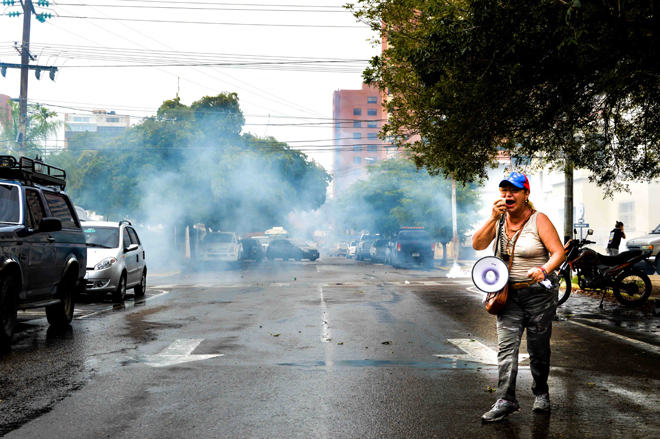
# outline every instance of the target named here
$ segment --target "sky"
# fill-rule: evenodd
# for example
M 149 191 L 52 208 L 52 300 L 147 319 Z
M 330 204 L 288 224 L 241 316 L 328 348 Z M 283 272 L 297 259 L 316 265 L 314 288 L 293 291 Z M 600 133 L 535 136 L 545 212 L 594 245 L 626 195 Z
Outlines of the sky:
M 186 106 L 206 95 L 216 95 L 222 92 L 237 92 L 246 120 L 245 131 L 261 136 L 268 135 L 302 150 L 330 171 L 332 166 L 332 91 L 340 89 L 359 89 L 362 81 L 361 74 L 367 60 L 380 53 L 380 46 L 370 42 L 376 35 L 342 7 L 346 0 L 175 0 L 62 0 L 45 7 L 34 6 L 37 12 L 51 13 L 55 17 L 42 23 L 31 17 L 31 52 L 37 59 L 30 64 L 60 67 L 54 83 L 44 73 L 39 81 L 30 72 L 28 101 L 41 103 L 60 113 L 88 113 L 94 108 L 130 115 L 133 122 L 154 114 L 163 101 L 179 96 Z M 21 11 L 20 5 L 1 10 L 5 15 L 0 16 L 0 62 L 21 63 L 13 44 L 21 42 L 23 17 L 11 18 L 5 14 L 11 11 Z M 20 95 L 20 70 L 10 68 L 6 78 L 0 77 L 0 93 L 16 98 Z M 220 63 L 244 64 L 231 66 L 207 65 Z M 63 133 L 55 141 L 62 145 Z

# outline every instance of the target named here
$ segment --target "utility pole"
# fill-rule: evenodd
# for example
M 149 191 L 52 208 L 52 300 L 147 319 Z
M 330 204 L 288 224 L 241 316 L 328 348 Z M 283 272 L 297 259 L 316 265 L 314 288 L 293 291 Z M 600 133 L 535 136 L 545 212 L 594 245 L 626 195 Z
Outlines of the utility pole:
M 26 150 L 25 146 L 27 130 L 28 94 L 28 79 L 30 55 L 29 51 L 31 18 L 33 9 L 32 0 L 23 0 L 23 9 L 24 13 L 23 28 L 21 51 L 21 71 L 20 90 L 19 113 L 19 131 L 17 141 L 18 145 L 17 156 L 19 157 L 25 154 Z
M 568 242 L 573 236 L 573 166 L 566 153 L 564 169 L 565 179 L 565 189 L 564 212 L 564 243 Z

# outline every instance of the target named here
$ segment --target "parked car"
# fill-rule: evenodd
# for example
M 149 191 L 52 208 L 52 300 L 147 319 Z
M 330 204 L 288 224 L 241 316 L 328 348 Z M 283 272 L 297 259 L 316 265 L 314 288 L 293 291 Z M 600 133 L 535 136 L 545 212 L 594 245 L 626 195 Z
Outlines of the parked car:
M 426 268 L 431 270 L 434 266 L 434 261 L 435 245 L 426 231 L 422 230 L 400 230 L 393 241 L 390 258 L 392 264 L 396 269 L 400 268 L 405 264 L 421 264 Z
M 11 156 L 0 156 L 0 347 L 9 346 L 14 334 L 17 322 L 18 310 L 45 307 L 47 322 L 54 326 L 68 326 L 73 318 L 75 295 L 85 288 L 84 280 L 87 257 L 87 250 L 81 225 L 72 202 L 64 191 L 66 184 L 66 171 L 23 156 L 18 160 Z
M 252 238 L 246 238 L 239 241 L 242 247 L 242 260 L 253 260 L 260 263 L 263 259 L 265 254 L 261 244 L 256 239 Z
M 386 258 L 386 254 L 389 242 L 389 240 L 381 239 L 373 241 L 369 251 L 371 260 L 375 263 L 383 263 Z
M 267 236 L 255 236 L 251 238 L 255 240 L 258 242 L 259 242 L 262 247 L 265 256 L 265 253 L 269 244 L 270 240 Z
M 348 246 L 347 249 L 347 253 L 346 257 L 349 258 L 353 258 L 356 256 L 357 242 L 358 241 L 351 241 Z
M 309 259 L 310 261 L 314 261 L 319 258 L 319 254 L 318 250 L 313 248 L 303 241 L 296 239 L 278 239 L 271 242 L 268 247 L 266 254 L 266 257 L 271 261 L 277 258 L 281 258 L 285 261 L 292 259 L 299 261 L 303 259 Z
M 238 263 L 242 258 L 243 249 L 241 244 L 237 238 L 236 234 L 231 232 L 212 232 L 205 235 L 199 248 L 197 258 L 198 262 L 231 262 Z
M 346 256 L 348 252 L 348 244 L 344 242 L 340 242 L 342 243 L 335 243 L 333 249 L 331 253 L 333 256 L 342 257 L 346 257 Z
M 368 234 L 362 234 L 357 244 L 356 253 L 356 261 L 362 261 L 366 259 L 370 259 L 369 248 L 370 250 L 371 245 L 376 239 L 380 239 L 382 235 L 376 234 L 372 235 Z
M 651 250 L 652 252 L 648 260 L 655 268 L 655 271 L 660 275 L 660 224 L 655 229 L 648 234 L 643 236 L 628 240 L 626 243 L 626 248 L 628 251 L 633 250 Z
M 114 301 L 125 301 L 127 290 L 132 288 L 136 297 L 140 297 L 145 294 L 147 273 L 146 256 L 145 251 L 137 234 L 130 221 L 124 220 L 119 222 L 93 221 L 87 221 L 83 223 L 83 231 L 85 236 L 88 256 L 87 263 L 86 289 L 88 293 L 112 293 Z

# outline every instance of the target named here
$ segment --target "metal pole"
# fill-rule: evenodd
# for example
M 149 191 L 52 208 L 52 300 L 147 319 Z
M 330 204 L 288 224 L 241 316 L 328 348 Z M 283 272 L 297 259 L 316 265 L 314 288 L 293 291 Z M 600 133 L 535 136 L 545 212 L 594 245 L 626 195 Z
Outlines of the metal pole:
M 564 170 L 565 174 L 565 190 L 564 213 L 564 243 L 573 238 L 573 226 L 574 222 L 573 213 L 573 167 L 568 158 L 566 158 Z
M 31 0 L 24 0 L 23 7 L 24 14 L 22 42 L 21 49 L 21 71 L 20 90 L 19 113 L 19 135 L 17 149 L 17 157 L 25 155 L 26 151 L 27 118 L 28 106 L 28 79 L 30 55 L 29 53 L 30 35 L 31 18 L 33 6 Z
M 459 248 L 458 239 L 457 220 L 456 201 L 456 183 L 454 178 L 452 175 L 452 218 L 453 232 L 454 254 L 454 264 L 457 265 L 458 263 L 458 252 Z

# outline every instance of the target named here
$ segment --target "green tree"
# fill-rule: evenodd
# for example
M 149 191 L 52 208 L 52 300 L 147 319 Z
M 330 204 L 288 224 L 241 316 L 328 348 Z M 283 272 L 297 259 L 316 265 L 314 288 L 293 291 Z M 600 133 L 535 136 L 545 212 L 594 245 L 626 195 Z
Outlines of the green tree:
M 29 123 L 26 132 L 26 137 L 23 148 L 26 156 L 33 157 L 38 154 L 42 156 L 46 153 L 45 143 L 47 139 L 55 136 L 64 123 L 57 119 L 57 113 L 46 108 L 39 104 L 28 104 L 28 119 Z M 9 103 L 11 111 L 10 117 L 0 114 L 0 148 L 7 153 L 17 151 L 18 145 L 16 141 L 19 130 L 19 103 L 13 101 Z
M 403 226 L 424 227 L 437 242 L 441 242 L 445 246 L 452 238 L 451 180 L 431 175 L 425 170 L 417 170 L 415 165 L 405 157 L 381 162 L 370 167 L 367 179 L 358 181 L 349 187 L 345 195 L 337 200 L 336 211 L 336 222 L 341 229 L 367 230 L 389 236 L 395 233 Z M 459 240 L 464 241 L 466 233 L 472 228 L 472 219 L 480 208 L 479 193 L 475 183 L 457 188 L 457 212 Z
M 376 85 L 392 94 L 386 108 L 392 117 L 381 133 L 403 144 L 414 135 L 421 136 L 409 145 L 416 164 L 463 182 L 483 180 L 496 154 L 503 149 L 520 159 L 543 158 L 544 164 L 559 166 L 567 159 L 576 167 L 591 170 L 592 179 L 609 191 L 621 189 L 623 180 L 643 181 L 660 176 L 660 65 L 656 52 L 660 38 L 660 3 L 629 0 L 607 0 L 593 2 L 542 0 L 533 2 L 517 0 L 502 3 L 492 0 L 358 0 L 351 8 L 358 19 L 368 23 L 379 36 L 388 38 L 389 48 L 373 60 L 364 74 L 366 82 Z

